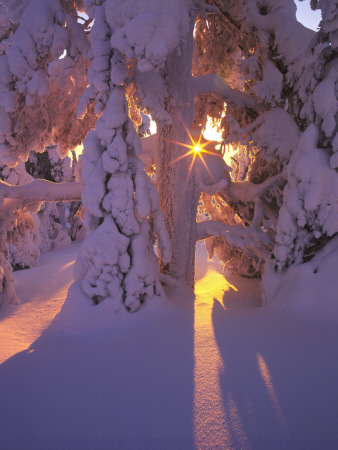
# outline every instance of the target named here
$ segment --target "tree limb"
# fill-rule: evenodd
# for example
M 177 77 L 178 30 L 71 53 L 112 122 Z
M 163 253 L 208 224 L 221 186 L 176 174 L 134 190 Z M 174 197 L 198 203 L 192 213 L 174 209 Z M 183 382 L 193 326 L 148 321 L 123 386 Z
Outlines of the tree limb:
M 271 244 L 269 236 L 267 234 L 257 230 L 255 225 L 244 228 L 241 224 L 235 225 L 228 225 L 221 222 L 211 220 L 207 220 L 202 222 L 197 223 L 196 228 L 197 232 L 196 235 L 198 240 L 203 240 L 211 236 L 219 237 L 220 236 L 224 237 L 227 242 L 231 247 L 236 248 L 236 247 L 241 249 L 248 254 L 254 254 L 260 257 L 266 258 L 269 253 L 268 249 L 270 244 Z
M 261 184 L 256 184 L 249 181 L 234 182 L 230 181 L 227 186 L 223 191 L 218 193 L 226 200 L 237 201 L 250 202 L 250 201 L 254 202 L 258 199 L 273 185 L 284 180 L 285 178 L 283 174 L 279 173 L 269 178 Z
M 230 87 L 223 79 L 220 75 L 216 74 L 209 74 L 204 76 L 194 77 L 193 76 L 192 80 L 194 95 L 203 94 L 214 94 L 222 99 L 226 102 L 238 107 L 246 107 L 254 109 L 265 109 L 264 104 L 257 99 L 244 93 Z
M 29 202 L 39 202 L 48 201 L 52 202 L 67 201 L 81 200 L 81 194 L 83 190 L 83 184 L 75 182 L 55 183 L 45 180 L 37 179 L 28 184 L 18 186 L 12 185 L 0 180 L 0 198 L 7 198 L 21 200 Z

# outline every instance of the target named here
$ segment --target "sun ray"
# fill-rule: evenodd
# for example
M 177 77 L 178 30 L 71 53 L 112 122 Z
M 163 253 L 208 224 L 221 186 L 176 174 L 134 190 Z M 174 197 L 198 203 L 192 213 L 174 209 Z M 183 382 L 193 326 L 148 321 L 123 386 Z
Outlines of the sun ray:
M 198 155 L 200 156 L 202 162 L 211 178 L 214 179 L 214 177 L 211 172 L 204 159 L 202 155 L 203 154 Z
M 174 144 L 182 146 L 188 148 L 192 149 L 193 145 L 189 144 L 182 143 L 177 141 L 171 140 L 168 142 L 174 143 Z
M 193 157 L 190 165 L 188 171 L 188 177 L 186 178 L 189 178 L 192 170 L 193 166 L 196 156 L 196 151 L 193 155 Z
M 215 151 L 211 151 L 205 150 L 203 148 L 203 152 L 201 153 L 205 153 L 213 156 L 218 157 L 222 159 L 223 159 L 223 156 L 221 154 L 217 153 L 213 152 Z
M 189 130 L 183 121 L 181 119 L 182 124 L 190 139 L 193 144 L 196 145 L 194 140 Z
M 204 151 L 204 147 L 213 142 L 211 141 L 207 141 L 202 144 L 199 143 L 199 145 Z M 201 133 L 199 140 L 200 142 L 202 135 Z M 206 152 L 208 151 L 206 150 L 205 150 Z
M 172 164 L 173 164 L 184 158 L 189 155 L 193 153 L 193 150 L 189 150 L 191 151 L 187 152 L 184 154 L 178 157 L 174 160 L 169 163 Z

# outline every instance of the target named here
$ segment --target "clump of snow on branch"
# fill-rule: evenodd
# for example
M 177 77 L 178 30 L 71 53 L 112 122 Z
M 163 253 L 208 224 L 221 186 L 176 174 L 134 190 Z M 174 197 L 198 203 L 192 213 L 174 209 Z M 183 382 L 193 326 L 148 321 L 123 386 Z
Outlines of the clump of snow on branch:
M 106 0 L 106 13 L 107 21 L 113 30 L 111 38 L 111 45 L 129 58 L 137 57 L 137 68 L 142 72 L 146 72 L 151 70 L 160 68 L 166 60 L 167 56 L 178 46 L 180 36 L 184 36 L 187 32 L 189 27 L 189 17 L 186 11 L 186 7 L 191 3 L 190 0 L 173 0 L 169 2 L 162 0 L 151 0 L 146 2 L 142 2 L 133 0 L 126 0 L 122 3 L 117 0 Z
M 297 147 L 300 133 L 296 124 L 292 118 L 287 112 L 280 108 L 274 108 L 263 113 L 253 122 L 245 128 L 233 128 L 232 138 L 237 134 L 238 141 L 248 146 L 252 143 L 260 150 L 260 154 L 268 161 L 279 161 L 281 165 L 285 165 L 289 160 L 292 153 Z M 287 134 L 284 130 L 288 130 Z
M 88 114 L 82 121 L 76 119 L 76 103 L 86 87 L 86 72 L 88 64 L 86 56 L 90 46 L 81 26 L 76 20 L 76 5 L 71 2 L 63 2 L 61 7 L 60 3 L 50 0 L 30 0 L 23 12 L 10 46 L 5 53 L 0 56 L 0 117 L 2 124 L 0 135 L 0 156 L 2 161 L 11 166 L 15 165 L 18 158 L 27 159 L 30 150 L 41 151 L 51 143 L 57 144 L 60 154 L 64 155 L 81 142 L 92 123 L 92 115 Z M 60 58 L 65 50 L 66 54 L 65 58 Z

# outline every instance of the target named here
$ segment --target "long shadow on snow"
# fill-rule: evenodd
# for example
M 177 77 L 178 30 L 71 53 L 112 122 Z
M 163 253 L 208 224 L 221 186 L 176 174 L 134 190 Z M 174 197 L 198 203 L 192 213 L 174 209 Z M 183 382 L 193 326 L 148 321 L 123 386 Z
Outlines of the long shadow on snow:
M 170 449 L 175 448 L 186 449 L 193 448 L 193 371 L 194 367 L 193 352 L 193 299 L 187 299 L 188 307 L 168 302 L 165 308 L 152 315 L 147 315 L 133 326 L 99 335 L 76 338 L 51 339 L 47 331 L 28 350 L 15 355 L 0 366 L 0 414 L 1 422 L 0 447 L 8 450 L 14 448 L 83 449 L 134 449 L 153 448 Z
M 338 336 L 337 330 L 316 329 L 294 321 L 282 319 L 264 308 L 246 308 L 239 310 L 228 310 L 215 299 L 212 314 L 215 336 L 224 365 L 224 371 L 219 376 L 224 408 L 235 448 L 278 449 L 303 449 L 338 448 L 338 384 L 337 380 L 338 362 L 337 348 Z M 226 293 L 223 301 L 226 306 Z

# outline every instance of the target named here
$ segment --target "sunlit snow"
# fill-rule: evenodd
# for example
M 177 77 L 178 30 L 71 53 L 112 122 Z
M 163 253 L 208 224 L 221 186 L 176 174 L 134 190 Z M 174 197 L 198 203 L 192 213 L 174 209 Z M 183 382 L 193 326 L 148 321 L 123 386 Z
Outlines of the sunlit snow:
M 181 287 L 167 289 L 168 298 L 150 298 L 148 307 L 133 315 L 121 310 L 117 317 L 108 302 L 95 306 L 74 284 L 64 304 L 67 289 L 72 279 L 72 266 L 79 248 L 78 244 L 43 255 L 38 268 L 15 272 L 16 285 L 22 306 L 2 306 L 0 326 L 1 345 L 0 350 L 1 422 L 0 446 L 5 449 L 24 448 L 73 449 L 150 448 L 163 449 L 246 448 L 283 449 L 306 448 L 335 448 L 338 442 L 337 338 L 337 308 L 327 302 L 331 291 L 326 291 L 325 267 L 331 265 L 337 249 L 321 256 L 322 272 L 312 275 L 299 273 L 296 278 L 281 279 L 283 296 L 290 295 L 290 307 L 278 297 L 275 305 L 260 307 L 259 282 L 230 275 L 223 277 L 220 264 L 216 260 L 208 261 L 202 244 L 198 245 L 195 299 L 189 289 Z M 297 283 L 304 275 L 308 280 L 307 299 L 302 297 L 302 287 Z M 322 297 L 310 298 L 320 284 Z M 328 310 L 326 317 L 321 305 Z

